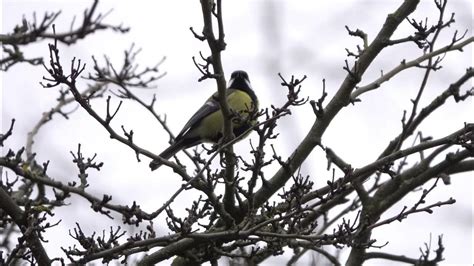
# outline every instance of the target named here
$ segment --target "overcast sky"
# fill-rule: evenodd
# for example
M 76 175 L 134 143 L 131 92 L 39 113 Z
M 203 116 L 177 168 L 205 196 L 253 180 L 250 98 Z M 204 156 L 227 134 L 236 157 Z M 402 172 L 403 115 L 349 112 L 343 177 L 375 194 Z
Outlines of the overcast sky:
M 322 78 L 326 79 L 326 88 L 331 98 L 347 73 L 342 69 L 346 56 L 345 47 L 354 51 L 359 39 L 347 35 L 344 25 L 364 30 L 371 41 L 382 25 L 388 13 L 393 12 L 401 1 L 390 0 L 380 1 L 328 1 L 316 4 L 312 1 L 224 1 L 224 14 L 227 48 L 223 55 L 223 62 L 227 78 L 236 69 L 246 69 L 263 108 L 284 103 L 286 94 L 276 74 L 280 71 L 285 77 L 307 75 L 308 79 L 303 84 L 303 95 L 313 100 L 321 96 Z M 189 30 L 191 26 L 199 33 L 203 27 L 198 1 L 129 1 L 101 1 L 98 8 L 103 12 L 114 9 L 105 22 L 112 24 L 122 23 L 132 29 L 129 33 L 99 32 L 71 47 L 60 46 L 63 64 L 67 65 L 74 56 L 88 63 L 87 72 L 91 71 L 91 57 L 106 54 L 116 63 L 120 63 L 123 53 L 133 43 L 142 49 L 138 59 L 142 67 L 151 66 L 166 57 L 161 69 L 167 75 L 156 83 L 157 89 L 136 92 L 143 98 L 151 100 L 153 93 L 157 94 L 157 111 L 167 115 L 169 126 L 176 134 L 193 113 L 216 88 L 213 81 L 196 82 L 200 75 L 190 59 L 201 51 L 206 55 L 208 51 L 206 44 L 195 39 Z M 34 147 L 40 161 L 51 160 L 49 170 L 51 176 L 64 181 L 75 180 L 75 170 L 69 151 L 74 150 L 80 142 L 86 155 L 96 153 L 106 166 L 98 173 L 90 173 L 91 192 L 112 194 L 116 203 L 129 204 L 135 199 L 147 211 L 156 210 L 181 184 L 177 177 L 165 168 L 150 174 L 147 160 L 137 163 L 133 152 L 109 138 L 102 128 L 82 110 L 77 110 L 68 121 L 58 116 L 44 127 L 38 136 Z M 411 108 L 410 98 L 414 97 L 421 81 L 422 70 L 416 69 L 403 73 L 378 90 L 362 95 L 362 102 L 344 109 L 324 135 L 324 144 L 339 152 L 353 167 L 363 166 L 375 158 L 401 127 L 400 120 L 404 109 Z M 473 174 L 453 176 L 451 186 L 440 185 L 427 199 L 432 203 L 452 197 L 458 199 L 455 205 L 436 209 L 433 214 L 414 214 L 401 223 L 395 223 L 374 231 L 374 237 L 381 243 L 390 242 L 385 251 L 417 257 L 425 241 L 444 233 L 446 265 L 471 262 L 473 232 Z M 38 84 L 46 73 L 43 68 L 23 64 L 15 66 L 2 76 L 1 104 L 2 132 L 8 127 L 11 118 L 17 119 L 14 136 L 8 140 L 7 147 L 18 148 L 25 145 L 26 135 L 43 112 L 49 110 L 55 103 L 58 89 L 44 89 Z M 2 1 L 2 33 L 11 32 L 24 16 L 31 19 L 33 11 L 39 17 L 46 11 L 63 10 L 56 26 L 58 32 L 67 31 L 74 15 L 80 16 L 83 9 L 89 6 L 92 1 L 17 1 Z M 168 138 L 162 129 L 146 111 L 133 103 L 125 102 L 114 125 L 119 132 L 121 125 L 134 130 L 136 142 L 157 153 L 167 147 Z M 62 219 L 60 226 L 50 230 L 48 248 L 52 254 L 62 254 L 58 244 L 73 244 L 72 239 L 64 237 L 78 220 L 86 231 L 92 232 L 100 221 L 106 229 L 110 221 L 93 212 L 86 201 L 72 197 L 73 207 L 60 209 L 54 219 Z M 473 122 L 474 104 L 472 100 L 456 105 L 450 102 L 443 111 L 438 112 L 421 127 L 428 136 L 442 137 L 459 128 L 466 122 Z M 314 115 L 309 104 L 294 110 L 292 116 L 280 121 L 281 136 L 274 144 L 282 156 L 288 156 L 307 133 L 314 120 Z M 462 53 L 452 53 L 446 56 L 442 69 L 432 75 L 422 106 L 428 103 L 451 83 L 457 80 L 472 63 L 472 45 Z M 368 84 L 376 77 L 398 65 L 403 58 L 409 60 L 419 56 L 420 52 L 412 43 L 384 50 L 365 75 L 360 85 Z M 472 35 L 472 3 L 468 0 L 453 0 L 448 3 L 448 14 L 456 11 L 456 23 L 441 36 L 438 46 L 447 44 L 456 28 L 461 32 L 469 28 L 468 36 Z M 322 151 L 314 151 L 301 170 L 311 175 L 317 186 L 325 185 L 331 174 L 325 170 L 326 162 Z M 418 20 L 428 16 L 432 22 L 437 16 L 432 1 L 423 1 L 413 15 Z M 46 41 L 25 48 L 26 56 L 48 55 Z M 419 197 L 420 191 L 408 195 L 405 202 L 395 205 L 386 215 L 399 213 L 404 205 L 411 206 Z M 182 213 L 196 193 L 188 192 L 176 201 L 173 208 Z M 405 22 L 396 33 L 394 37 L 403 37 L 413 32 Z M 248 156 L 249 144 L 247 140 L 236 145 L 236 151 Z M 100 110 L 104 110 L 104 100 L 99 100 L 92 105 Z M 155 223 L 157 232 L 167 232 L 164 224 Z M 310 260 L 307 256 L 301 265 Z M 94 224 L 86 226 L 92 219 Z M 374 261 L 366 265 L 381 263 Z

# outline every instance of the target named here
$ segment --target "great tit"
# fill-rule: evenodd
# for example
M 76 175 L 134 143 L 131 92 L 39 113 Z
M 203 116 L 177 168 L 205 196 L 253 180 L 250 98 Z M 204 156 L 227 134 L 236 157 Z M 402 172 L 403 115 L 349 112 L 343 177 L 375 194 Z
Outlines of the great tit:
M 212 95 L 194 115 L 190 118 L 181 131 L 176 137 L 174 142 L 158 156 L 164 159 L 168 159 L 181 150 L 203 143 L 218 143 L 223 135 L 223 129 L 224 121 L 218 99 L 218 94 L 217 92 Z M 257 120 L 248 116 L 258 110 L 258 100 L 251 86 L 248 75 L 245 71 L 238 70 L 233 72 L 229 81 L 229 85 L 226 91 L 227 97 L 227 102 L 232 114 L 232 123 L 233 133 L 236 137 L 241 135 L 253 125 Z M 152 171 L 158 169 L 162 164 L 159 160 L 154 160 L 149 165 Z

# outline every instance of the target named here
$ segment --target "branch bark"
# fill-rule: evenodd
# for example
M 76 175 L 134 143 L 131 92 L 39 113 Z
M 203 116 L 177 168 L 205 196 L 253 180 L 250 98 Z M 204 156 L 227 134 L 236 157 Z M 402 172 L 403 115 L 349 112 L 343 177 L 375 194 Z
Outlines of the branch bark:
M 1 186 L 0 188 L 0 209 L 4 210 L 12 219 L 21 231 L 27 243 L 28 248 L 30 249 L 38 265 L 50 265 L 51 262 L 47 253 L 43 246 L 40 238 L 35 230 L 31 230 L 31 226 L 28 222 L 28 217 L 24 212 L 13 200 Z

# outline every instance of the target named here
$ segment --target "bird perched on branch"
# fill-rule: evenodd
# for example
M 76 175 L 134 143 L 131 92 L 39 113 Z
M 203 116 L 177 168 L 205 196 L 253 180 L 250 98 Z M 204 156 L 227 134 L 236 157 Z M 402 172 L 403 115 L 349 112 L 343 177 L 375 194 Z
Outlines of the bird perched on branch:
M 206 142 L 213 143 L 218 143 L 223 135 L 224 120 L 218 99 L 218 94 L 216 91 L 190 119 L 185 125 L 172 144 L 159 155 L 162 158 L 167 160 L 181 150 Z M 233 134 L 237 137 L 241 135 L 254 124 L 256 123 L 256 118 L 253 114 L 258 110 L 258 100 L 251 86 L 248 75 L 245 71 L 238 70 L 232 73 L 228 88 L 226 91 L 227 97 L 227 102 L 231 112 Z M 149 165 L 151 170 L 155 170 L 163 164 L 157 160 L 153 160 Z

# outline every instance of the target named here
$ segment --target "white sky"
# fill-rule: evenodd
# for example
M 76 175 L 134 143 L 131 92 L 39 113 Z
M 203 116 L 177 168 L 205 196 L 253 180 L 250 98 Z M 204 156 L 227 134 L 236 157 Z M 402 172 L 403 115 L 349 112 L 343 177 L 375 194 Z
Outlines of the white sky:
M 303 84 L 303 94 L 311 99 L 318 99 L 321 93 L 321 80 L 325 78 L 328 97 L 332 97 L 346 73 L 342 69 L 346 55 L 344 48 L 355 50 L 358 39 L 348 36 L 344 25 L 364 30 L 371 40 L 379 30 L 389 12 L 394 11 L 401 1 L 334 1 L 316 4 L 312 1 L 276 1 L 274 23 L 279 31 L 269 30 L 268 21 L 272 19 L 268 1 L 225 1 L 224 11 L 227 48 L 222 57 L 227 77 L 233 70 L 242 69 L 247 71 L 263 108 L 285 102 L 285 90 L 279 85 L 278 72 L 288 77 L 293 74 L 297 77 L 307 74 L 309 78 Z M 157 82 L 157 90 L 138 92 L 143 97 L 151 99 L 153 93 L 157 93 L 157 111 L 167 114 L 170 127 L 177 133 L 190 116 L 215 89 L 214 83 L 209 81 L 197 83 L 199 75 L 190 57 L 209 52 L 207 46 L 194 38 L 189 30 L 190 25 L 199 33 L 202 27 L 199 1 L 135 1 L 102 1 L 97 9 L 104 12 L 113 9 L 106 22 L 112 24 L 122 23 L 131 27 L 131 32 L 124 35 L 111 32 L 99 32 L 71 47 L 60 46 L 63 64 L 67 65 L 74 56 L 86 61 L 91 71 L 91 56 L 106 54 L 115 62 L 120 63 L 123 51 L 133 42 L 143 50 L 139 58 L 141 66 L 151 66 L 166 56 L 162 69 L 168 74 Z M 105 131 L 80 109 L 67 120 L 57 117 L 43 128 L 36 140 L 34 148 L 38 154 L 37 160 L 51 160 L 50 175 L 61 180 L 74 180 L 75 170 L 69 150 L 75 151 L 78 143 L 82 144 L 84 155 L 98 153 L 98 159 L 106 163 L 99 173 L 90 172 L 91 192 L 112 194 L 115 203 L 129 204 L 135 199 L 148 212 L 160 206 L 181 184 L 173 173 L 163 168 L 150 174 L 147 160 L 137 163 L 133 152 L 109 138 Z M 332 148 L 354 167 L 361 167 L 375 158 L 401 127 L 400 120 L 403 110 L 411 107 L 409 99 L 414 97 L 421 80 L 421 70 L 410 70 L 393 79 L 380 89 L 361 96 L 363 102 L 344 109 L 335 120 L 324 136 L 324 144 Z M 446 265 L 459 264 L 471 264 L 473 217 L 472 209 L 473 174 L 453 176 L 451 186 L 440 185 L 428 198 L 428 204 L 454 197 L 457 201 L 456 205 L 437 209 L 433 214 L 414 214 L 401 223 L 393 223 L 373 233 L 380 243 L 390 242 L 385 251 L 415 257 L 431 233 L 435 241 L 438 234 L 444 234 Z M 17 149 L 25 144 L 26 134 L 44 111 L 52 107 L 57 96 L 57 89 L 44 89 L 38 84 L 45 72 L 42 68 L 23 64 L 15 66 L 4 75 L 1 89 L 2 133 L 8 126 L 12 117 L 16 118 L 15 135 L 6 142 L 7 147 Z M 58 32 L 66 31 L 73 16 L 89 5 L 91 1 L 11 1 L 2 1 L 2 33 L 10 32 L 24 14 L 30 19 L 34 10 L 39 16 L 45 11 L 63 10 L 56 27 Z M 118 132 L 123 123 L 127 129 L 133 129 L 138 143 L 157 153 L 166 147 L 168 139 L 159 125 L 143 109 L 132 103 L 124 102 L 115 125 Z M 48 248 L 52 254 L 61 254 L 59 244 L 73 244 L 72 239 L 64 237 L 78 219 L 83 229 L 91 233 L 100 222 L 106 230 L 110 222 L 92 211 L 84 200 L 73 197 L 73 208 L 62 208 L 53 219 L 63 219 L 62 225 L 50 230 Z M 472 99 L 456 106 L 450 103 L 421 126 L 426 136 L 441 137 L 461 127 L 464 122 L 473 122 L 474 105 Z M 467 67 L 472 66 L 472 45 L 462 53 L 453 53 L 446 56 L 443 69 L 433 74 L 421 105 L 423 106 L 460 77 Z M 294 110 L 292 118 L 284 118 L 280 123 L 281 136 L 274 144 L 283 156 L 289 155 L 307 132 L 315 118 L 309 104 Z M 396 66 L 403 59 L 412 59 L 420 55 L 412 43 L 384 50 L 365 75 L 361 85 L 367 84 L 379 75 L 381 68 L 385 72 Z M 462 32 L 469 27 L 468 35 L 472 35 L 472 3 L 467 0 L 455 0 L 448 3 L 448 14 L 456 12 L 457 21 L 440 39 L 438 46 L 448 43 L 455 28 Z M 304 165 L 302 171 L 312 176 L 317 185 L 324 185 L 331 174 L 325 171 L 324 153 L 316 149 Z M 433 1 L 422 1 L 414 16 L 419 20 L 428 15 L 432 22 L 436 17 Z M 179 197 L 172 207 L 181 214 L 197 194 L 188 193 Z M 46 41 L 26 48 L 26 56 L 48 55 Z M 421 190 L 408 196 L 406 201 L 393 207 L 386 216 L 398 213 L 404 205 L 411 206 L 419 197 Z M 394 36 L 402 38 L 412 31 L 405 23 Z M 236 146 L 236 152 L 248 154 L 248 141 L 243 141 Z M 92 104 L 100 111 L 104 111 L 103 99 Z M 155 222 L 156 231 L 166 233 L 165 225 Z M 377 265 L 381 261 L 369 261 L 368 265 Z M 276 258 L 267 264 L 278 262 L 280 258 Z M 310 260 L 308 255 L 301 265 Z M 89 227 L 85 224 L 94 221 Z

